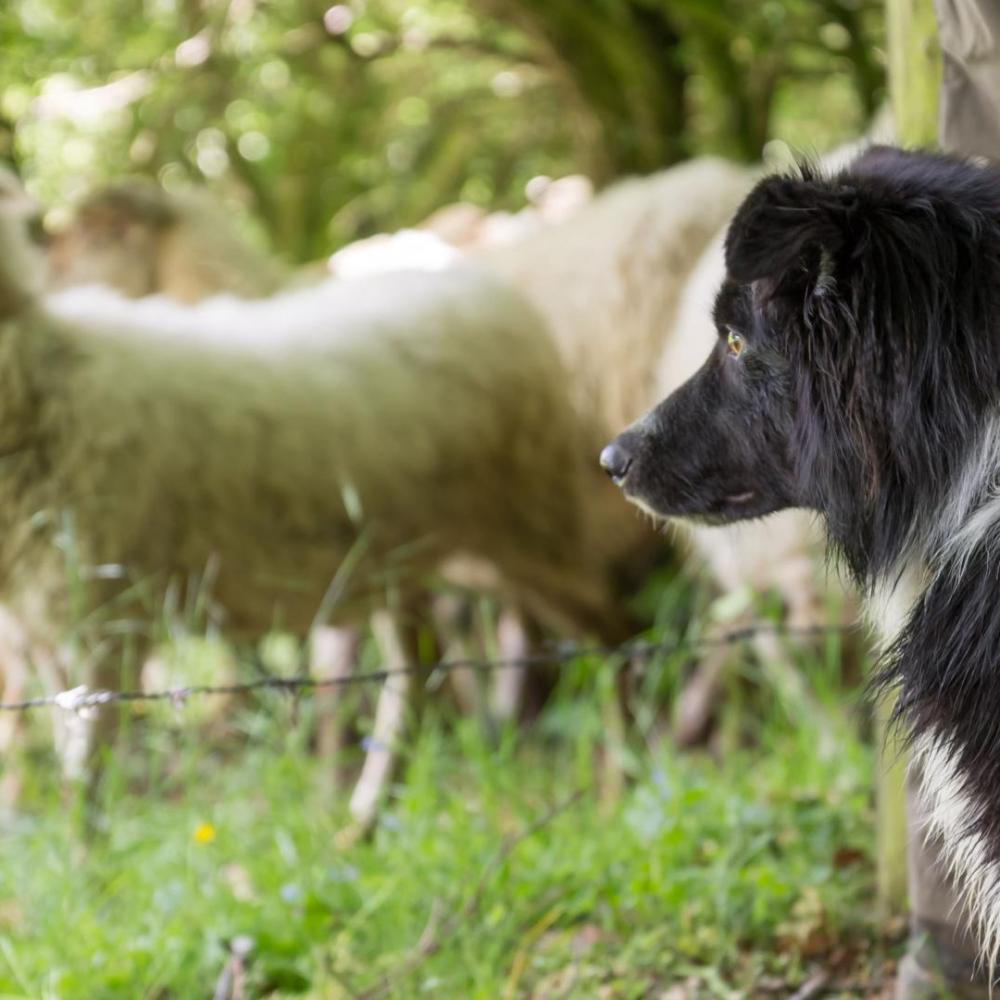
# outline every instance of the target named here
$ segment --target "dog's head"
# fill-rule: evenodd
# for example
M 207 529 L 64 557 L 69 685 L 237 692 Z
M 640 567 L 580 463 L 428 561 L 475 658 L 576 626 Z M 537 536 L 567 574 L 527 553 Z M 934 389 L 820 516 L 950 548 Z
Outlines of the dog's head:
M 893 561 L 921 508 L 940 498 L 985 409 L 996 402 L 1000 368 L 1000 279 L 1000 181 L 997 174 L 950 159 L 875 147 L 834 179 L 804 168 L 796 177 L 768 177 L 749 195 L 730 226 L 726 243 L 726 274 L 713 311 L 719 339 L 700 372 L 603 450 L 602 464 L 635 503 L 659 516 L 693 516 L 719 523 L 763 515 L 790 506 L 810 507 L 826 515 L 831 533 L 860 574 Z

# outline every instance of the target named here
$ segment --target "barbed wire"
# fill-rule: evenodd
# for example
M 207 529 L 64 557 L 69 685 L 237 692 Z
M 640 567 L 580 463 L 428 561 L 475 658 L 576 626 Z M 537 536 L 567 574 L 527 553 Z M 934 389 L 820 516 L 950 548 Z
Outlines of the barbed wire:
M 805 639 L 853 632 L 857 626 L 828 624 L 799 627 L 791 627 L 769 622 L 759 622 L 687 641 L 630 640 L 619 645 L 591 645 L 560 643 L 517 657 L 493 659 L 479 657 L 457 658 L 424 665 L 417 664 L 352 674 L 323 677 L 273 675 L 249 681 L 215 685 L 186 685 L 154 691 L 95 689 L 82 685 L 53 694 L 9 702 L 0 702 L 0 712 L 21 712 L 53 707 L 74 713 L 115 703 L 170 702 L 180 706 L 193 697 L 238 695 L 270 690 L 292 693 L 382 683 L 399 676 L 422 675 L 428 680 L 460 670 L 489 673 L 497 670 L 528 669 L 591 657 L 611 659 L 616 670 L 640 658 L 658 654 L 692 653 L 702 649 L 745 642 L 764 635 Z

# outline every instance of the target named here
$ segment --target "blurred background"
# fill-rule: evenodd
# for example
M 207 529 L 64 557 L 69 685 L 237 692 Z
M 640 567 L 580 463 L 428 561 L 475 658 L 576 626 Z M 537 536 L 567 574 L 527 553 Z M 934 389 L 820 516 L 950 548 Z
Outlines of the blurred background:
M 574 651 L 555 628 L 531 637 L 543 656 L 518 702 L 497 714 L 473 672 L 432 672 L 421 728 L 398 738 L 405 763 L 362 832 L 351 829 L 350 789 L 380 738 L 373 730 L 378 684 L 340 693 L 261 691 L 230 699 L 172 699 L 128 708 L 95 805 L 61 780 L 45 709 L 6 733 L 0 830 L 0 994 L 14 998 L 376 997 L 509 998 L 887 997 L 904 928 L 900 903 L 876 906 L 875 739 L 861 693 L 865 644 L 844 633 L 843 595 L 810 590 L 809 642 L 784 642 L 792 586 L 714 567 L 647 532 L 667 552 L 615 593 L 647 651 L 637 659 L 626 705 L 616 678 L 625 654 Z M 459 251 L 513 243 L 569 218 L 627 177 L 651 177 L 709 154 L 736 166 L 724 198 L 704 191 L 703 234 L 670 233 L 684 281 L 759 164 L 821 154 L 865 135 L 887 101 L 884 0 L 396 0 L 7 0 L 0 5 L 0 160 L 21 179 L 53 234 L 71 223 L 81 202 L 120 179 L 142 177 L 167 196 L 204 195 L 275 270 L 252 294 L 276 290 L 291 272 L 312 281 L 329 275 L 326 259 L 358 241 L 420 226 Z M 303 675 L 299 640 L 279 633 L 237 663 L 215 637 L 167 630 L 159 654 L 142 672 L 146 688 Z M 503 652 L 504 605 L 487 592 L 444 590 L 446 632 L 428 640 L 439 654 L 493 661 Z M 379 672 L 386 656 L 361 625 L 354 670 Z M 635 194 L 636 231 L 670 216 Z M 739 638 L 748 621 L 776 629 L 764 644 Z M 609 415 L 586 454 L 621 424 Z M 441 248 L 408 244 L 405 263 Z M 95 253 L 88 236 L 72 253 Z M 622 260 L 634 235 L 621 231 Z
M 784 142 L 797 152 L 814 153 L 861 134 L 885 97 L 884 4 L 875 0 L 477 0 L 416 3 L 370 0 L 328 6 L 322 3 L 189 0 L 12 0 L 0 10 L 0 36 L 6 57 L 0 70 L 0 156 L 14 163 L 46 206 L 63 206 L 103 181 L 133 172 L 155 178 L 168 189 L 202 183 L 244 215 L 268 243 L 290 263 L 313 260 L 361 237 L 414 225 L 445 204 L 464 200 L 491 210 L 522 208 L 533 179 L 583 173 L 599 187 L 623 175 L 648 173 L 694 155 L 712 153 L 743 161 L 758 161 L 769 142 Z

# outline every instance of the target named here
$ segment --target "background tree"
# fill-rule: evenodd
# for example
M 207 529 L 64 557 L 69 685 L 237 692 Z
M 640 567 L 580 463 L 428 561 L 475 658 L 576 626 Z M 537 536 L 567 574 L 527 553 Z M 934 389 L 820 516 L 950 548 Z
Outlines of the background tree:
M 759 158 L 765 142 L 776 136 L 808 151 L 859 133 L 884 94 L 880 0 L 380 0 L 293 0 L 271 5 L 252 0 L 88 0 L 85 17 L 73 0 L 12 0 L 0 9 L 0 40 L 7 55 L 0 70 L 0 156 L 16 161 L 39 198 L 59 206 L 106 178 L 128 173 L 151 174 L 168 186 L 203 182 L 257 223 L 258 232 L 293 262 L 315 258 L 354 238 L 415 223 L 439 205 L 461 198 L 492 208 L 520 207 L 530 178 L 582 170 L 601 184 L 633 172 L 647 172 L 693 154 L 709 151 L 748 160 Z

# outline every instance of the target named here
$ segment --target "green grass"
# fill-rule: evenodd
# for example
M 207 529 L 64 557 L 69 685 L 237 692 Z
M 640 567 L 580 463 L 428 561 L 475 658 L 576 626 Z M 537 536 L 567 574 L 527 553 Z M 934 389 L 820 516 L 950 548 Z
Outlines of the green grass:
M 454 998 L 658 996 L 674 984 L 687 982 L 697 996 L 731 997 L 768 988 L 786 996 L 816 962 L 847 964 L 855 980 L 878 967 L 884 949 L 873 910 L 872 751 L 860 736 L 856 701 L 839 687 L 829 658 L 808 665 L 827 712 L 827 740 L 766 693 L 738 709 L 740 722 L 722 758 L 676 754 L 666 743 L 613 746 L 605 737 L 609 674 L 584 661 L 564 670 L 553 702 L 533 727 L 488 740 L 474 720 L 458 719 L 436 698 L 400 783 L 371 842 L 340 848 L 336 836 L 346 823 L 344 795 L 329 794 L 329 766 L 309 754 L 310 704 L 272 695 L 227 710 L 225 727 L 163 707 L 135 718 L 105 781 L 103 832 L 86 847 L 79 841 L 74 810 L 65 806 L 48 751 L 36 750 L 19 814 L 3 821 L 0 849 L 0 997 L 64 998 L 209 997 L 237 936 L 254 939 L 246 997 L 428 996 Z M 606 802 L 601 777 L 609 754 L 622 762 L 631 780 L 617 802 Z M 667 660 L 650 692 L 671 688 L 678 663 Z

